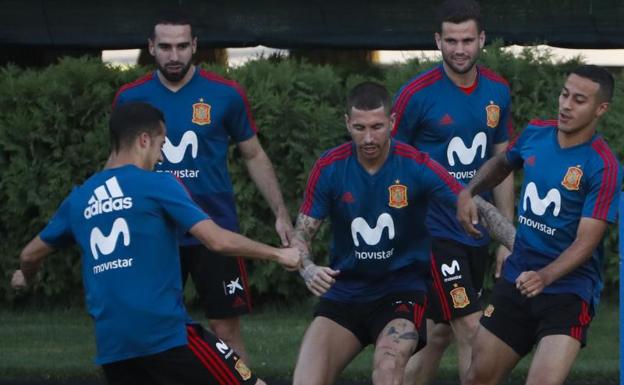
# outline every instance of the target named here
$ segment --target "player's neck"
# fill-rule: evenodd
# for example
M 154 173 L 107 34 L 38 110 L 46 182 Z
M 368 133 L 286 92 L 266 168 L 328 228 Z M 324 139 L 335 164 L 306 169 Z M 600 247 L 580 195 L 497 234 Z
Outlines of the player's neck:
M 360 164 L 368 174 L 373 175 L 383 166 L 387 159 L 389 155 L 390 147 L 390 141 L 388 141 L 386 149 L 382 149 L 382 155 L 375 159 L 368 160 L 358 154 L 357 157 L 358 161 Z
M 588 142 L 595 135 L 596 131 L 596 122 L 594 122 L 579 130 L 572 133 L 567 133 L 561 130 L 557 130 L 557 138 L 560 148 L 567 148 L 571 147 Z
M 108 169 L 117 168 L 129 165 L 133 165 L 139 168 L 145 168 L 144 161 L 138 154 L 133 153 L 129 151 L 122 151 L 118 152 L 111 152 L 111 153 L 103 169 Z
M 195 72 L 195 65 L 191 64 L 190 68 L 185 75 L 180 81 L 174 82 L 168 80 L 162 75 L 160 71 L 157 71 L 157 75 L 161 83 L 168 89 L 173 92 L 176 92 L 186 85 L 193 77 Z
M 443 61 L 443 67 L 446 74 L 453 83 L 458 87 L 467 88 L 471 86 L 475 83 L 477 76 L 477 68 L 475 64 L 468 72 L 461 74 L 456 72 L 451 68 Z

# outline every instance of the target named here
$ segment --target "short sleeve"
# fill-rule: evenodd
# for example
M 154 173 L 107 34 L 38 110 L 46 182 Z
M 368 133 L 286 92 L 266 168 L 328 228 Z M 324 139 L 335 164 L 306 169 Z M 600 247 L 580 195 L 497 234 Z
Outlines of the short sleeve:
M 229 101 L 228 111 L 225 118 L 227 131 L 232 140 L 238 143 L 252 138 L 256 133 L 257 129 L 255 125 L 248 100 L 245 91 L 238 84 L 234 83 L 233 88 L 228 97 Z
M 588 187 L 588 192 L 583 205 L 582 216 L 603 220 L 612 223 L 616 221 L 620 194 L 619 195 L 622 185 L 622 173 L 619 164 L 613 155 L 609 152 L 598 153 L 601 155 L 600 166 L 590 175 L 587 183 Z
M 330 181 L 331 175 L 330 168 L 325 165 L 326 159 L 320 158 L 313 167 L 310 173 L 304 194 L 303 202 L 300 208 L 300 213 L 314 218 L 320 220 L 324 219 L 328 214 L 330 205 L 331 189 L 331 185 Z
M 393 107 L 393 111 L 395 118 L 395 123 L 392 131 L 392 135 L 396 140 L 413 145 L 420 123 L 422 114 L 422 106 L 418 99 L 418 95 L 410 95 L 409 88 L 406 84 L 396 95 Z
M 164 180 L 160 188 L 158 196 L 159 201 L 165 212 L 177 225 L 181 229 L 186 232 L 200 221 L 211 218 L 195 204 L 183 185 L 176 179 L 168 173 L 162 174 Z
M 462 184 L 454 178 L 449 173 L 446 169 L 434 160 L 428 157 L 424 163 L 423 180 L 424 185 L 428 187 L 429 192 L 435 200 L 445 205 L 455 207 L 457 202 L 457 196 L 463 188 Z
M 518 169 L 522 167 L 524 162 L 522 155 L 522 148 L 527 140 L 529 129 L 525 128 L 517 137 L 512 140 L 507 148 L 505 155 L 508 162 L 514 169 Z
M 70 203 L 71 193 L 61 204 L 56 212 L 46 226 L 39 235 L 43 242 L 54 248 L 58 249 L 63 248 L 75 243 L 74 236 L 71 228 L 70 207 Z
M 494 138 L 494 142 L 497 144 L 505 142 L 509 140 L 513 133 L 512 110 L 511 103 L 511 99 L 509 98 L 508 102 L 501 112 L 501 118 L 495 132 Z

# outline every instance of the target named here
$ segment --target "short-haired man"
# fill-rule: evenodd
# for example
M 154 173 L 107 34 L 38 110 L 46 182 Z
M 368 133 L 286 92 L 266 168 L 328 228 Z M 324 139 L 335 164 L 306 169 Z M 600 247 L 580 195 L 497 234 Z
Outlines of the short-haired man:
M 310 291 L 321 298 L 315 312 L 315 316 L 304 336 L 294 375 L 294 385 L 332 385 L 342 369 L 368 344 L 375 344 L 372 380 L 374 384 L 398 385 L 402 382 L 405 365 L 412 354 L 424 344 L 425 333 L 423 319 L 426 303 L 426 285 L 429 273 L 429 257 L 431 242 L 425 226 L 425 216 L 429 202 L 439 201 L 454 208 L 457 194 L 462 187 L 449 173 L 427 155 L 390 137 L 394 116 L 390 114 L 391 102 L 387 89 L 377 83 L 367 82 L 355 86 L 348 96 L 345 120 L 352 141 L 325 152 L 312 168 L 295 228 L 294 244 L 305 254 L 301 274 Z M 309 255 L 311 241 L 325 217 L 331 218 L 332 243 L 330 253 L 330 267 L 316 266 Z
M 179 14 L 172 14 L 156 23 L 148 43 L 150 52 L 155 59 L 158 70 L 120 88 L 113 104 L 118 106 L 131 101 L 145 101 L 163 111 L 168 125 L 167 139 L 163 148 L 164 158 L 156 170 L 170 172 L 178 177 L 189 191 L 194 201 L 222 227 L 237 232 L 238 222 L 232 186 L 227 167 L 228 146 L 231 139 L 236 143 L 250 175 L 276 216 L 275 226 L 283 245 L 287 247 L 292 231 L 292 220 L 285 206 L 271 162 L 260 144 L 245 92 L 238 84 L 195 66 L 192 61 L 197 45 L 190 22 Z M 196 288 L 212 330 L 248 361 L 240 330 L 240 315 L 248 313 L 252 309 L 244 260 L 227 258 L 207 250 L 195 237 L 187 236 L 181 242 L 181 251 L 183 282 L 190 275 Z
M 435 34 L 435 40 L 443 59 L 441 64 L 420 74 L 403 86 L 396 97 L 394 108 L 397 117 L 393 133 L 395 138 L 406 142 L 427 153 L 461 182 L 468 183 L 479 167 L 488 159 L 506 148 L 512 127 L 510 90 L 506 81 L 492 71 L 475 63 L 486 40 L 478 2 L 471 0 L 448 0 L 438 8 L 438 30 Z M 480 297 L 489 258 L 489 235 L 474 239 L 467 235 L 456 219 L 454 208 L 433 201 L 427 219 L 427 226 L 434 240 L 431 263 L 432 283 L 430 290 L 430 307 L 426 316 L 428 320 L 428 342 L 426 347 L 412 358 L 407 367 L 405 385 L 427 384 L 432 381 L 443 353 L 454 335 L 458 349 L 460 379 L 465 378 L 471 355 L 471 341 L 478 327 L 478 322 L 482 312 Z M 484 199 L 492 199 L 498 209 L 511 220 L 513 216 L 513 178 L 510 176 L 496 188 L 483 194 Z M 503 259 L 510 253 L 502 246 L 497 249 L 497 276 Z
M 182 185 L 171 174 L 151 172 L 157 162 L 162 160 L 161 149 L 165 141 L 166 130 L 162 113 L 146 103 L 129 103 L 114 110 L 110 119 L 110 133 L 113 147 L 107 168 L 90 177 L 83 185 L 73 190 L 41 233 L 28 243 L 20 255 L 20 269 L 13 274 L 12 285 L 16 288 L 24 288 L 33 280 L 45 257 L 56 249 L 77 243 L 82 253 L 82 273 L 88 310 L 94 320 L 97 352 L 96 363 L 102 365 L 108 383 L 118 385 L 162 383 L 173 384 L 222 384 L 227 383 L 256 384 L 257 380 L 235 352 L 208 332 L 190 320 L 183 305 L 177 231 L 188 231 L 208 247 L 225 255 L 243 255 L 253 258 L 273 260 L 293 270 L 298 267 L 300 258 L 296 248 L 280 249 L 262 244 L 220 227 L 194 203 Z
M 608 225 L 616 220 L 622 173 L 618 161 L 604 140 L 595 131 L 600 118 L 607 111 L 613 94 L 614 79 L 607 71 L 597 66 L 584 65 L 569 73 L 559 96 L 558 118 L 553 120 L 533 120 L 507 150 L 488 161 L 459 196 L 458 217 L 467 226 L 478 221 L 470 198 L 475 194 L 493 187 L 515 169 L 524 169 L 523 182 L 518 209 L 518 226 L 513 251 L 504 264 L 503 277 L 495 287 L 475 338 L 472 360 L 466 385 L 501 384 L 517 362 L 537 345 L 526 383 L 552 385 L 563 384 L 581 347 L 585 345 L 588 328 L 600 295 L 602 284 L 600 271 L 603 260 L 602 240 Z

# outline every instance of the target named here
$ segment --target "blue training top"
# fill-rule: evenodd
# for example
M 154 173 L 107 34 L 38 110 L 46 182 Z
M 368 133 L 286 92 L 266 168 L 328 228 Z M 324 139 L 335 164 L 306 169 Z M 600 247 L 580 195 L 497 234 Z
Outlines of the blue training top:
M 531 270 L 536 271 L 551 263 L 575 241 L 580 220 L 584 217 L 599 219 L 612 223 L 616 219 L 622 176 L 620 165 L 606 142 L 596 134 L 587 142 L 568 148 L 561 148 L 557 138 L 557 120 L 532 120 L 516 141 L 511 143 L 506 155 L 511 165 L 524 170 L 524 177 L 518 207 L 518 223 L 514 249 L 504 265 L 503 277 L 513 283 L 521 272 Z M 590 304 L 597 304 L 602 286 L 601 269 L 604 255 L 601 244 L 585 263 L 545 288 L 544 293 L 574 293 Z
M 185 324 L 190 320 L 184 308 L 178 248 L 178 231 L 186 231 L 199 222 L 209 218 L 192 201 L 182 185 L 172 175 L 143 170 L 131 165 L 104 170 L 92 176 L 82 186 L 75 188 L 65 200 L 39 236 L 45 243 L 55 248 L 60 248 L 76 242 L 82 251 L 82 273 L 88 311 L 94 320 L 97 352 L 96 364 L 105 364 L 135 357 L 153 354 L 187 343 Z
M 509 86 L 504 79 L 485 67 L 477 66 L 478 74 L 474 88 L 469 90 L 463 90 L 452 82 L 440 64 L 432 69 L 418 75 L 399 90 L 393 108 L 396 118 L 393 134 L 396 139 L 407 142 L 422 151 L 430 154 L 431 158 L 448 170 L 454 177 L 465 184 L 469 183 L 480 167 L 493 155 L 494 145 L 507 141 L 513 129 L 511 119 L 511 100 Z M 476 239 L 469 236 L 456 219 L 456 213 L 452 208 L 436 202 L 432 202 L 427 220 L 427 225 L 433 237 L 454 240 L 463 244 L 475 246 L 486 245 L 489 241 L 489 236 Z M 492 199 L 489 192 L 482 196 L 487 200 Z M 484 227 L 478 227 L 483 234 L 488 234 Z
M 323 297 L 333 300 L 347 302 L 368 302 L 398 291 L 426 291 L 426 285 L 429 278 L 429 262 L 431 241 L 425 225 L 425 217 L 428 203 L 435 200 L 455 208 L 457 195 L 462 186 L 443 168 L 426 154 L 419 152 L 411 146 L 392 140 L 389 155 L 382 167 L 372 176 L 358 162 L 354 143 L 350 142 L 325 152 L 317 161 L 310 174 L 300 212 L 305 215 L 321 220 L 329 215 L 331 221 L 332 241 L 330 255 L 330 268 L 340 270 L 335 283 Z

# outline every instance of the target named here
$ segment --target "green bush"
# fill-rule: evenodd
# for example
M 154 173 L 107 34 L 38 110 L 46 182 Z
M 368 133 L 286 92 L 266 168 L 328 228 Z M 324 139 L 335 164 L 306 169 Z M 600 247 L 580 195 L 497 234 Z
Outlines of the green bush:
M 119 87 L 149 70 L 141 67 L 124 70 L 107 66 L 95 59 L 68 59 L 42 70 L 25 70 L 12 66 L 0 68 L 0 196 L 4 203 L 0 211 L 0 301 L 10 305 L 34 301 L 44 304 L 80 302 L 82 297 L 79 256 L 74 248 L 48 257 L 33 291 L 18 295 L 9 287 L 10 276 L 18 264 L 18 253 L 28 240 L 39 232 L 71 188 L 102 167 L 108 153 L 107 119 L 114 94 Z M 294 217 L 298 209 L 310 168 L 322 151 L 347 140 L 344 124 L 344 99 L 347 90 L 359 81 L 376 77 L 394 93 L 404 83 L 420 71 L 434 64 L 415 60 L 405 64 L 381 67 L 362 75 L 335 68 L 280 58 L 255 60 L 239 68 L 209 68 L 239 82 L 247 90 L 264 148 L 273 162 L 287 205 Z M 567 70 L 576 65 L 577 61 L 551 65 L 548 56 L 527 49 L 518 59 L 502 50 L 500 45 L 491 45 L 482 57 L 483 63 L 508 79 L 512 88 L 516 130 L 533 117 L 556 117 L 557 97 Z M 232 146 L 230 169 L 236 193 L 242 232 L 255 239 L 277 244 L 272 213 L 249 178 L 236 150 Z M 274 264 L 253 263 L 251 267 L 251 287 L 258 301 L 295 301 L 309 296 L 298 275 L 286 272 Z M 616 135 L 623 119 L 622 103 L 614 103 L 611 111 L 602 122 L 601 131 L 621 158 L 624 147 L 622 136 Z M 616 232 L 612 230 L 607 239 L 606 286 L 612 291 L 618 284 L 618 265 Z M 327 261 L 328 231 L 324 226 L 317 237 L 314 252 L 318 260 Z M 618 83 L 616 97 L 619 102 L 624 95 L 622 85 Z

